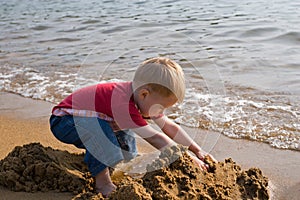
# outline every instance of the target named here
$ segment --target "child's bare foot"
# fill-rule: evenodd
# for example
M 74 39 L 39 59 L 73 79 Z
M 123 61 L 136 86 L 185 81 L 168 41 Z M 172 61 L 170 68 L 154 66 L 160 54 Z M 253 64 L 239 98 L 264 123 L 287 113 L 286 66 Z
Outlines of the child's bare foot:
M 108 168 L 106 168 L 98 174 L 96 175 L 95 180 L 96 183 L 95 188 L 96 188 L 96 192 L 101 193 L 102 193 L 103 196 L 106 197 L 116 189 L 116 186 L 112 183 L 109 172 Z
M 108 197 L 108 195 L 112 193 L 116 188 L 116 186 L 112 183 L 110 184 L 106 184 L 102 186 L 96 186 L 96 191 L 97 193 L 101 193 L 103 196 L 104 197 Z

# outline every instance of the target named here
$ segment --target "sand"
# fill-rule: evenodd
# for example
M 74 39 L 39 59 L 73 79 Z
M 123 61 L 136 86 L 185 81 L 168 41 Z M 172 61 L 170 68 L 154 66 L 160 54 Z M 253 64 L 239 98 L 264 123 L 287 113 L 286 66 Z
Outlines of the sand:
M 53 190 L 59 192 L 69 192 L 77 194 L 83 191 L 85 187 L 88 188 L 90 187 L 84 183 L 88 183 L 88 178 L 87 169 L 83 161 L 83 154 L 72 154 L 66 151 L 55 150 L 50 147 L 44 147 L 39 143 L 32 143 L 15 147 L 4 159 L 0 161 L 0 185 L 1 185 L 13 191 L 36 192 L 40 191 L 45 192 Z
M 244 185 L 249 180 L 246 175 L 247 171 L 251 174 L 255 174 L 255 176 L 262 176 L 260 180 L 265 180 L 264 177 L 268 177 L 269 183 L 273 197 L 273 199 L 297 199 L 300 194 L 300 171 L 299 169 L 300 163 L 299 159 L 300 153 L 295 151 L 278 150 L 270 147 L 264 144 L 242 140 L 234 140 L 218 135 L 219 138 L 217 143 L 212 150 L 212 154 L 226 166 L 241 170 L 233 174 L 243 177 L 240 181 Z M 81 151 L 69 145 L 62 144 L 53 137 L 49 130 L 48 119 L 52 104 L 41 101 L 36 101 L 18 96 L 13 94 L 0 93 L 0 101 L 1 135 L 3 139 L 0 142 L 1 146 L 0 159 L 4 159 L 16 146 L 37 142 L 43 145 L 42 149 L 49 146 L 52 148 L 61 150 L 60 152 L 81 154 Z M 28 191 L 34 189 L 33 193 L 24 192 L 20 183 L 17 188 L 22 191 L 17 193 L 14 189 L 7 187 L 0 187 L 1 196 L 5 199 L 71 199 L 82 189 L 75 190 L 76 187 L 70 183 L 70 188 L 56 188 L 51 184 L 44 184 L 45 187 L 36 187 L 32 186 Z M 85 181 L 90 179 L 84 176 L 84 168 L 78 169 L 78 165 L 68 170 L 69 174 L 67 180 L 76 181 L 85 183 L 84 188 L 88 188 Z M 147 195 L 143 192 L 150 190 L 144 186 L 145 180 L 140 178 L 136 185 L 126 185 L 126 181 L 119 184 L 124 188 L 121 190 L 128 191 L 136 190 L 143 194 L 146 199 Z M 33 177 L 31 173 L 35 170 L 40 171 L 36 174 L 44 174 L 43 170 L 37 170 L 47 168 L 47 167 L 41 168 L 28 170 L 27 178 Z M 152 149 L 149 146 L 140 145 L 139 148 L 143 153 Z M 48 167 L 52 165 L 54 162 L 51 158 L 59 156 L 54 153 L 48 161 Z M 90 193 L 86 190 L 85 196 L 91 196 L 95 194 Z M 229 156 L 233 159 L 225 161 Z M 137 187 L 140 183 L 144 187 Z M 63 191 L 73 191 L 71 192 L 61 192 Z M 165 178 L 165 174 L 161 178 Z M 35 178 L 40 182 L 39 178 Z
M 172 147 L 165 150 L 160 154 L 159 158 L 147 167 L 150 172 L 148 172 L 140 179 L 129 179 L 121 182 L 116 191 L 112 194 L 111 199 L 124 199 L 125 194 L 131 193 L 134 196 L 144 197 L 144 199 L 160 199 L 164 200 L 173 199 L 230 199 L 269 199 L 268 187 L 268 179 L 264 177 L 259 169 L 255 168 L 244 171 L 230 159 L 228 159 L 223 162 L 214 163 L 213 161 L 208 159 L 207 163 L 211 166 L 209 171 L 203 171 L 193 163 L 193 161 L 188 155 L 185 150 L 179 147 Z M 158 165 L 159 167 L 154 172 L 152 168 L 157 168 Z M 174 162 L 170 162 L 170 160 L 175 160 Z M 143 198 L 135 198 L 139 200 Z
M 123 176 L 119 183 L 112 179 L 118 187 L 107 199 L 113 199 L 117 200 L 126 199 L 159 199 L 163 200 L 176 199 L 208 199 L 206 200 L 217 199 L 223 200 L 232 199 L 250 199 L 267 200 L 270 196 L 270 192 L 268 188 L 268 180 L 257 167 L 244 171 L 231 159 L 227 159 L 223 162 L 214 163 L 208 156 L 206 160 L 210 167 L 208 171 L 204 171 L 194 164 L 192 159 L 187 153 L 187 149 L 181 146 L 174 146 L 164 150 L 157 159 L 147 166 L 147 172 L 140 178 L 131 178 L 129 175 Z M 44 147 L 39 143 L 32 143 L 15 147 L 4 159 L 0 161 L 0 184 L 12 191 L 37 192 L 39 191 L 44 192 L 52 191 L 61 192 L 66 192 L 79 194 L 72 199 L 104 199 L 102 196 L 94 192 L 94 181 L 83 162 L 83 154 L 72 154 L 66 151 L 56 150 L 50 147 Z

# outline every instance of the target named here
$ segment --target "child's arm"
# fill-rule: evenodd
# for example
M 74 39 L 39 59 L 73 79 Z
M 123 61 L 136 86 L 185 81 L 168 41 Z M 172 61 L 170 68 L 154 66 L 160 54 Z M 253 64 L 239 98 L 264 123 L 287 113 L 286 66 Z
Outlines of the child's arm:
M 156 130 L 149 125 L 138 128 L 132 129 L 132 130 L 149 143 L 157 149 L 159 150 L 163 150 L 164 148 L 176 145 L 176 143 L 164 134 L 163 133 Z
M 149 125 L 138 128 L 132 130 L 148 142 L 153 146 L 161 151 L 165 148 L 168 147 L 176 145 L 176 143 L 165 134 L 156 130 Z M 204 162 L 197 157 L 190 155 L 198 166 L 203 170 L 205 170 L 209 167 Z
M 207 155 L 211 157 L 214 161 L 216 161 L 213 157 L 201 149 L 201 147 L 184 131 L 179 125 L 175 123 L 171 120 L 165 116 L 154 120 L 155 123 L 160 127 L 162 131 L 177 143 L 181 144 L 188 147 L 190 151 L 192 151 L 199 159 L 203 161 L 205 156 Z

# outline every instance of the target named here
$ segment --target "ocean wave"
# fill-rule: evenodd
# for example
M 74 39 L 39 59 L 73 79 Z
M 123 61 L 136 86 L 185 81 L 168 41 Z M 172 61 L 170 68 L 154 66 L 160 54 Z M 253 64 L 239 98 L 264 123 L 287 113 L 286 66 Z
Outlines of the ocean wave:
M 300 43 L 300 32 L 293 31 L 289 31 L 291 32 L 283 33 L 282 34 L 269 38 L 265 39 L 262 41 L 275 42 L 279 42 L 284 44 L 299 45 Z
M 195 89 L 191 88 L 187 90 L 186 97 L 183 103 L 175 105 L 172 110 L 165 113 L 176 122 L 186 126 L 216 131 L 233 138 L 243 138 L 268 143 L 272 146 L 277 148 L 299 150 L 300 136 L 299 107 L 290 102 L 284 103 L 285 100 L 281 99 L 277 94 L 276 99 L 266 94 L 252 96 L 222 95 L 206 94 Z M 13 67 L 6 65 L 1 68 L 0 77 L 0 90 L 19 94 L 26 97 L 57 103 L 77 89 L 89 85 L 99 83 L 99 81 L 82 77 L 77 73 L 52 72 L 48 74 L 42 73 L 35 69 L 27 67 Z M 102 82 L 121 81 L 116 79 L 110 79 Z M 246 89 L 248 92 L 255 89 Z
M 52 39 L 42 40 L 38 41 L 38 43 L 45 43 L 50 42 L 48 43 L 55 42 L 70 42 L 79 41 L 82 39 L 78 38 L 56 38 Z
M 275 101 L 271 95 L 266 98 L 266 94 L 262 94 L 263 98 L 259 99 L 259 95 L 251 98 L 250 97 L 204 94 L 200 94 L 192 89 L 187 91 L 188 95 L 178 111 L 172 114 L 172 118 L 177 122 L 192 127 L 196 127 L 220 132 L 227 136 L 234 138 L 240 138 L 253 140 L 268 143 L 272 146 L 277 148 L 298 150 L 300 142 L 300 135 L 299 108 L 295 105 L 291 105 L 288 103 L 282 103 L 283 100 Z M 286 98 L 285 96 L 281 98 Z

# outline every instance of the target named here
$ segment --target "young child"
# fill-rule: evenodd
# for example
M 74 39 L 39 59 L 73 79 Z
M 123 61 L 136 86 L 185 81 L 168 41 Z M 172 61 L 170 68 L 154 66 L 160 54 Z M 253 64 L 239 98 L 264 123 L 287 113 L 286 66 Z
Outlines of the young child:
M 101 193 L 105 196 L 109 195 L 116 187 L 112 182 L 110 178 L 108 167 L 112 167 L 123 160 L 129 160 L 135 157 L 137 154 L 136 142 L 134 136 L 134 132 L 144 139 L 156 148 L 160 150 L 178 143 L 188 147 L 190 151 L 194 153 L 193 159 L 204 171 L 208 166 L 203 162 L 204 156 L 208 154 L 201 149 L 198 144 L 194 142 L 182 128 L 164 115 L 164 110 L 178 102 L 182 102 L 185 94 L 185 87 L 184 74 L 181 67 L 175 62 L 167 58 L 160 57 L 147 60 L 138 67 L 132 82 L 126 82 L 104 83 L 86 87 L 74 92 L 53 108 L 50 120 L 51 130 L 56 138 L 62 142 L 75 145 L 76 147 L 86 149 L 84 160 L 96 182 L 96 191 Z M 151 119 L 161 128 L 162 132 L 155 129 L 148 125 L 146 119 Z

